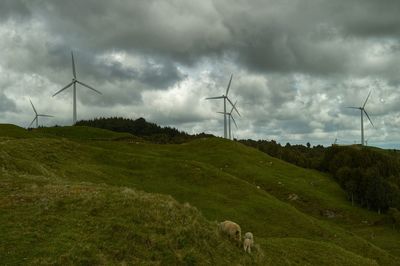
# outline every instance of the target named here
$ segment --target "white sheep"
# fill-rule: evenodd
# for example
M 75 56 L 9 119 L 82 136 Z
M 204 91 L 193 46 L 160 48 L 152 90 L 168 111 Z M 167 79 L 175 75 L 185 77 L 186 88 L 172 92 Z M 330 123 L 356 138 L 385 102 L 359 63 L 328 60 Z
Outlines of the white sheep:
M 254 240 L 253 235 L 251 232 L 247 232 L 244 236 L 244 241 L 243 245 L 245 252 L 251 253 L 251 248 L 254 244 Z
M 239 246 L 241 242 L 241 230 L 240 226 L 236 223 L 231 221 L 224 221 L 219 224 L 219 229 L 222 233 L 226 234 L 232 239 L 238 242 Z

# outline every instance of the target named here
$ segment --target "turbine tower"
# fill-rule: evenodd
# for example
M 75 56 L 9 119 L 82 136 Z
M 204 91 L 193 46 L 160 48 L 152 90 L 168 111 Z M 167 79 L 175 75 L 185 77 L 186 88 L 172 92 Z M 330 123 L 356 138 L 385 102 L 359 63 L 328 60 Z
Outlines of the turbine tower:
M 361 114 L 361 145 L 363 146 L 365 145 L 364 138 L 364 125 L 363 118 L 364 112 L 365 114 L 372 125 L 373 127 L 374 125 L 365 109 L 366 104 L 370 96 L 371 92 L 372 91 L 370 91 L 362 107 L 346 107 L 348 108 L 355 109 L 359 109 Z
M 236 112 L 240 115 L 236 108 L 232 102 L 228 97 L 228 95 L 232 79 L 233 75 L 231 75 L 225 95 L 223 94 L 222 96 L 210 97 L 206 98 L 207 100 L 212 99 L 223 99 L 224 101 L 224 112 L 223 110 L 224 118 L 224 138 L 227 138 L 227 118 L 226 105 L 226 101 L 227 101 L 232 105 Z
M 29 128 L 30 128 L 32 124 L 36 121 L 36 128 L 38 128 L 39 123 L 38 118 L 41 117 L 52 117 L 54 116 L 43 114 L 38 114 L 31 100 L 29 99 L 30 102 L 32 107 L 35 114 L 35 117 L 34 118 L 28 127 Z
M 228 129 L 229 137 L 230 141 L 232 139 L 231 124 L 231 119 L 234 123 L 236 128 L 238 128 L 238 127 L 232 114 L 234 109 L 236 108 L 237 101 L 233 104 L 231 111 L 228 113 L 225 114 L 228 116 Z M 217 113 L 224 114 L 223 112 L 219 112 Z M 238 112 L 239 116 L 240 116 L 239 112 L 237 110 L 237 109 L 235 110 Z
M 77 112 L 76 93 L 76 84 L 78 83 L 83 86 L 98 93 L 99 94 L 103 94 L 92 87 L 78 80 L 77 79 L 73 52 L 71 50 L 72 66 L 72 71 L 73 75 L 72 82 L 71 82 L 63 88 L 54 94 L 53 97 L 60 93 L 68 88 L 73 85 L 73 124 L 75 124 L 77 120 Z

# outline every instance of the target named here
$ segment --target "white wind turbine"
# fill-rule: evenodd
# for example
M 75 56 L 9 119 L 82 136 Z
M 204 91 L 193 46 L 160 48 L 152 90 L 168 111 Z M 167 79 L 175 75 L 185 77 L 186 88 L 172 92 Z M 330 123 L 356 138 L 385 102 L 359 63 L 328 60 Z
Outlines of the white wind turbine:
M 76 84 L 78 83 L 83 86 L 100 94 L 103 94 L 90 86 L 78 80 L 77 79 L 75 65 L 73 52 L 71 50 L 72 64 L 72 69 L 73 75 L 72 82 L 71 82 L 63 88 L 54 94 L 53 97 L 60 93 L 68 88 L 73 85 L 73 124 L 75 124 L 77 120 L 77 114 L 76 95 Z
M 362 107 L 346 107 L 348 108 L 355 109 L 359 109 L 361 113 L 361 144 L 363 147 L 365 143 L 364 140 L 364 130 L 363 115 L 365 112 L 365 114 L 369 120 L 373 127 L 374 125 L 371 120 L 368 114 L 365 109 L 365 106 L 370 96 L 371 92 L 372 91 L 370 91 Z
M 240 117 L 240 115 L 236 108 L 237 100 L 232 106 L 232 108 L 230 112 L 225 114 L 228 116 L 228 125 L 229 139 L 232 139 L 231 123 L 231 119 L 234 123 L 237 130 L 238 128 L 238 127 L 232 114 L 234 109 L 236 109 L 236 110 L 239 115 Z M 217 113 L 224 114 L 223 112 L 219 112 Z
M 224 112 L 223 110 L 224 118 L 224 138 L 227 138 L 227 120 L 226 103 L 227 99 L 231 105 L 232 105 L 236 112 L 240 115 L 236 108 L 232 102 L 228 97 L 228 94 L 230 87 L 233 75 L 231 75 L 226 92 L 226 94 L 221 96 L 211 97 L 205 98 L 208 99 L 223 99 L 224 101 Z
M 29 129 L 36 120 L 36 128 L 38 128 L 39 124 L 38 118 L 41 117 L 52 117 L 54 116 L 43 114 L 38 114 L 31 100 L 29 99 L 30 102 L 32 106 L 33 110 L 35 114 L 35 117 L 34 118 L 28 127 Z

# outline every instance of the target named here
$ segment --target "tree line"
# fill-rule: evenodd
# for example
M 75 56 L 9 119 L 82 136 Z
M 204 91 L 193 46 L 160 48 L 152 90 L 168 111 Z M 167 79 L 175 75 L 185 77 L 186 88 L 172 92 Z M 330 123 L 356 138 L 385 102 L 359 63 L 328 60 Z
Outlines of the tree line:
M 398 155 L 394 152 L 386 151 L 368 147 L 354 146 L 343 147 L 339 146 L 333 146 L 326 149 L 323 159 L 319 169 L 330 173 L 346 192 L 348 199 L 359 204 L 364 207 L 380 212 L 387 211 L 390 207 L 400 209 L 400 163 Z
M 344 146 L 333 145 L 326 148 L 320 145 L 312 147 L 308 142 L 306 146 L 300 145 L 291 145 L 288 143 L 284 146 L 273 140 L 269 141 L 265 140 L 254 141 L 255 140 L 240 140 L 241 143 L 258 149 L 272 156 L 286 161 L 304 168 L 310 168 L 325 172 L 330 173 L 338 184 L 343 188 L 352 204 L 356 203 L 366 208 L 380 212 L 384 212 L 390 210 L 391 213 L 397 213 L 400 208 L 400 154 L 395 150 L 385 150 L 369 147 L 362 147 L 358 145 Z

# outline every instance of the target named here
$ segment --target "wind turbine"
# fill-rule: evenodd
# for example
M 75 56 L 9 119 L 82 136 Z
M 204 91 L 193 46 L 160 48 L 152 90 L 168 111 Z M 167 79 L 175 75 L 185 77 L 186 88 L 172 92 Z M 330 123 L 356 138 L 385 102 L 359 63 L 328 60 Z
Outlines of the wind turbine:
M 224 118 L 224 138 L 227 138 L 227 120 L 226 103 L 227 99 L 231 105 L 232 105 L 236 112 L 240 115 L 236 108 L 232 102 L 228 97 L 228 95 L 232 79 L 233 75 L 231 75 L 225 95 L 223 94 L 222 96 L 210 97 L 206 98 L 207 100 L 212 99 L 223 99 L 224 101 L 224 112 L 223 110 Z
M 71 50 L 72 64 L 72 71 L 73 75 L 72 82 L 71 82 L 63 88 L 54 94 L 53 97 L 60 93 L 68 88 L 73 85 L 73 124 L 75 124 L 77 120 L 77 115 L 76 96 L 76 84 L 78 83 L 83 86 L 100 94 L 103 94 L 90 86 L 78 80 L 77 79 L 73 52 Z
M 31 100 L 29 99 L 30 102 L 32 107 L 35 114 L 35 117 L 34 118 L 28 127 L 29 128 L 30 128 L 32 124 L 36 121 L 36 128 L 38 128 L 38 123 L 39 125 L 38 118 L 41 117 L 52 117 L 54 116 L 43 114 L 38 114 Z
M 232 106 L 232 108 L 230 112 L 225 114 L 228 116 L 228 125 L 229 139 L 232 139 L 231 134 L 232 136 L 231 129 L 231 119 L 234 123 L 236 128 L 238 128 L 238 127 L 232 114 L 234 109 L 236 109 L 236 110 L 239 115 L 240 117 L 240 115 L 236 108 L 237 100 Z M 223 112 L 219 112 L 217 113 L 224 114 Z
M 371 92 L 372 91 L 370 91 L 362 107 L 346 107 L 348 108 L 355 109 L 359 109 L 361 113 L 361 145 L 364 146 L 364 134 L 363 117 L 364 112 L 365 114 L 372 125 L 373 127 L 374 125 L 370 118 L 368 114 L 365 110 L 365 106 L 370 96 Z

